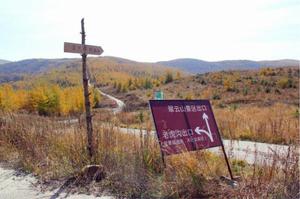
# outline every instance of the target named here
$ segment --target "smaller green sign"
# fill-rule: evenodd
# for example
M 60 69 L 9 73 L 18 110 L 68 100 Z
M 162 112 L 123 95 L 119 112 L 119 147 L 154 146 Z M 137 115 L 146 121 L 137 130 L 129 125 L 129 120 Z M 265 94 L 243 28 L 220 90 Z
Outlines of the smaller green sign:
M 163 100 L 164 99 L 164 95 L 162 91 L 155 91 L 154 95 L 154 99 L 157 100 Z

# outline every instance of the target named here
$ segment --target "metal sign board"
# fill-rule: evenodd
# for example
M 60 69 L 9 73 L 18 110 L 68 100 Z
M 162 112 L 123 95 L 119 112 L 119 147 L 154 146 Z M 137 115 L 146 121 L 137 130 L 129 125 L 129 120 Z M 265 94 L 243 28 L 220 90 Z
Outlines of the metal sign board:
M 157 100 L 163 100 L 164 99 L 164 95 L 162 91 L 156 91 L 154 94 L 154 99 Z
M 150 105 L 156 129 L 157 134 L 162 152 L 165 155 L 177 154 L 182 152 L 199 150 L 213 147 L 222 146 L 222 142 L 209 100 L 150 100 Z
M 73 53 L 78 53 L 83 54 L 84 52 L 84 45 L 85 47 L 85 54 L 100 55 L 103 53 L 103 49 L 99 46 L 86 45 L 78 44 L 74 43 L 64 42 L 64 52 Z

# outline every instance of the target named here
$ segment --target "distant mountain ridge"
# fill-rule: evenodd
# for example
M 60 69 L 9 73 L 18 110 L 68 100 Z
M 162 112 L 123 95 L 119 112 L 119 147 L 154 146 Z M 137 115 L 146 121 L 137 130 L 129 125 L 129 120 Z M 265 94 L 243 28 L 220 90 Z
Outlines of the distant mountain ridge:
M 167 61 L 161 61 L 156 63 L 167 66 L 176 68 L 191 73 L 203 73 L 219 71 L 226 70 L 245 70 L 258 69 L 264 67 L 285 67 L 289 66 L 294 67 L 299 67 L 300 62 L 299 60 L 287 59 L 277 60 L 263 61 L 241 60 L 232 60 L 216 61 L 212 62 L 201 60 L 188 58 L 184 58 L 182 59 L 178 59 Z
M 46 71 L 53 68 L 57 68 L 64 64 L 69 63 L 71 63 L 80 59 L 26 59 L 28 60 L 23 60 L 15 62 L 11 62 L 5 63 L 0 66 L 0 73 L 37 73 Z
M 178 59 L 167 61 L 162 61 L 154 63 L 140 62 L 135 61 L 122 58 L 109 56 L 94 58 L 90 58 L 87 60 L 97 60 L 101 66 L 101 62 L 105 62 L 107 66 L 111 65 L 120 65 L 121 68 L 124 64 L 127 66 L 137 66 L 141 67 L 146 66 L 161 67 L 170 68 L 179 69 L 179 70 L 194 74 L 226 70 L 246 70 L 257 69 L 263 67 L 280 67 L 293 66 L 299 67 L 299 60 L 286 59 L 280 60 L 262 61 L 240 60 L 228 60 L 212 62 L 202 60 L 185 58 L 186 59 Z M 13 62 L 11 62 L 4 60 L 0 60 L 0 78 L 5 77 L 7 82 L 7 79 L 15 79 L 25 74 L 33 74 L 40 73 L 48 71 L 52 69 L 58 69 L 64 67 L 70 68 L 81 65 L 81 58 L 63 58 L 61 59 L 30 59 Z
M 72 59 L 31 59 L 23 60 L 15 62 L 11 62 L 4 64 L 0 65 L 0 83 L 22 80 L 25 77 L 38 75 L 45 74 L 51 71 L 57 71 L 57 73 L 65 73 L 69 74 L 74 73 L 81 73 L 81 58 L 74 58 Z M 167 70 L 179 71 L 174 68 L 164 66 L 154 63 L 138 62 L 122 58 L 107 56 L 103 57 L 92 57 L 88 58 L 87 63 L 91 71 L 97 71 L 106 77 L 107 75 L 118 74 L 124 77 L 129 75 L 136 76 L 140 76 L 154 74 L 156 75 L 161 74 Z
M 9 63 L 11 61 L 0 59 L 0 65 L 3 64 Z
M 15 81 L 22 79 L 25 74 L 35 74 L 45 72 L 52 69 L 59 68 L 63 67 L 65 65 L 69 65 L 73 64 L 78 60 L 79 62 L 79 59 L 26 59 L 28 60 L 24 60 L 13 62 L 9 62 L 1 64 L 0 65 L 0 83 L 6 82 Z

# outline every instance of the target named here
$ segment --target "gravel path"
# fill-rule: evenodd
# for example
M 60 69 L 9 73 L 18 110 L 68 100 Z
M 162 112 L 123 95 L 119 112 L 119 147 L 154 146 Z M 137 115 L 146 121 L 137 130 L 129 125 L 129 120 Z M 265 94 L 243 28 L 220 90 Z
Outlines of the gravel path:
M 230 140 L 223 139 L 225 150 L 229 158 L 231 158 L 243 160 L 250 164 L 258 164 L 262 165 L 266 164 L 271 165 L 273 162 L 274 158 L 277 158 L 279 160 L 285 160 L 292 150 L 295 150 L 299 155 L 299 147 L 293 146 L 290 147 L 286 145 L 271 144 L 248 141 Z M 141 131 L 138 129 L 123 128 L 119 128 L 120 131 L 124 133 L 129 133 L 139 135 Z M 222 153 L 221 147 L 216 147 L 207 150 L 217 153 Z M 144 134 L 148 133 L 156 137 L 155 131 L 148 132 L 142 129 L 142 133 Z
M 0 199 L 54 199 L 58 198 L 77 199 L 96 199 L 94 198 L 103 199 L 114 199 L 114 197 L 108 196 L 96 197 L 91 195 L 79 194 L 67 195 L 67 193 L 62 192 L 57 196 L 58 189 L 52 191 L 42 192 L 40 188 L 36 186 L 37 179 L 31 175 L 26 175 L 11 169 L 6 168 L 2 165 L 0 165 Z

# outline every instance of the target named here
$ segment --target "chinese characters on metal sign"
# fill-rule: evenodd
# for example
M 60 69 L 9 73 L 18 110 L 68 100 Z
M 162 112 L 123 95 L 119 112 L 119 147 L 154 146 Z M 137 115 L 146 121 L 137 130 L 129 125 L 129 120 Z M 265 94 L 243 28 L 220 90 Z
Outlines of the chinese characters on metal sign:
M 65 42 L 64 43 L 64 52 L 74 53 L 78 53 L 83 54 L 84 52 L 84 45 L 80 44 Z M 101 55 L 103 53 L 103 49 L 99 46 L 85 45 L 85 52 L 86 54 Z
M 150 105 L 157 133 L 162 151 L 164 155 L 168 155 L 180 153 L 186 151 L 191 151 L 204 149 L 218 146 L 222 146 L 222 141 L 217 126 L 209 100 L 150 100 Z

